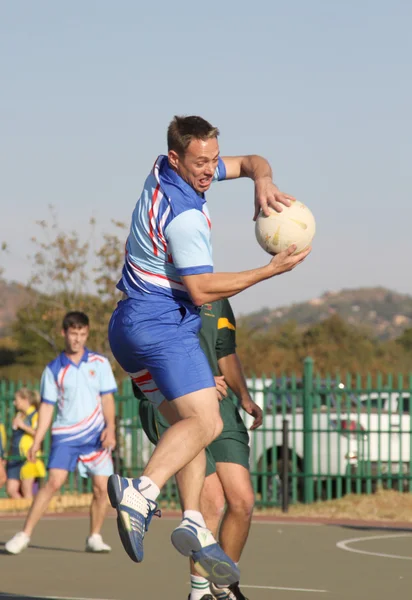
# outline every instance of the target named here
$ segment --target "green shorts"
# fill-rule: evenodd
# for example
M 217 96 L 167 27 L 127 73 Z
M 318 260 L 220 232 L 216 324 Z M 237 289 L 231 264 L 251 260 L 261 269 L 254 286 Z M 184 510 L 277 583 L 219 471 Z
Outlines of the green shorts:
M 207 466 L 206 467 L 206 476 L 216 472 L 216 463 L 222 462 L 240 464 L 249 470 L 249 436 L 246 428 L 237 408 L 230 398 L 226 398 L 220 402 L 221 415 L 224 425 L 223 430 L 219 437 L 210 444 L 206 449 Z M 156 445 L 160 437 L 169 426 L 158 410 L 153 407 L 147 399 L 139 399 L 139 414 L 142 427 L 150 441 Z

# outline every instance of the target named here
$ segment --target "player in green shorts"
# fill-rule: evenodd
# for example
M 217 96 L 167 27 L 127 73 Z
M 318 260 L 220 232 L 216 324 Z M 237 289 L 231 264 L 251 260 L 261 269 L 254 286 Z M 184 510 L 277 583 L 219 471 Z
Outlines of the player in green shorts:
M 227 397 L 227 386 L 231 389 L 238 398 L 243 409 L 255 418 L 251 430 L 262 425 L 262 411 L 251 399 L 236 350 L 236 324 L 229 300 L 220 300 L 203 306 L 201 310 L 202 328 L 199 335 L 200 343 L 214 374 L 224 428 L 220 436 L 213 441 L 206 451 L 207 458 L 206 477 L 201 497 L 201 511 L 205 518 L 208 527 L 216 537 L 220 526 L 219 537 L 221 547 L 236 564 L 239 560 L 248 536 L 254 503 L 254 495 L 249 472 L 249 435 L 237 408 L 231 399 Z M 198 575 L 191 565 L 191 592 L 188 600 L 246 600 L 238 585 L 218 589 L 206 579 Z M 152 443 L 156 444 L 159 438 L 169 425 L 159 412 L 150 402 L 150 394 L 144 395 L 137 386 L 133 383 L 134 393 L 139 400 L 139 413 L 144 431 Z M 179 486 L 179 473 L 175 477 Z

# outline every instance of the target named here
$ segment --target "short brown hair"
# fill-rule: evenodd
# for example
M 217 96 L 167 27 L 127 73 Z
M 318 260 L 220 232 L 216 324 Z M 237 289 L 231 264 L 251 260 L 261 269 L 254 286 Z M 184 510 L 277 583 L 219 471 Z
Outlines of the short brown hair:
M 175 116 L 169 125 L 167 135 L 168 151 L 172 150 L 181 156 L 184 155 L 191 141 L 195 139 L 205 140 L 219 137 L 219 132 L 218 128 L 213 126 L 207 121 L 201 117 L 197 116 Z
M 64 316 L 62 324 L 62 329 L 66 332 L 71 328 L 77 329 L 89 326 L 89 320 L 88 316 L 84 313 L 80 311 L 70 311 Z

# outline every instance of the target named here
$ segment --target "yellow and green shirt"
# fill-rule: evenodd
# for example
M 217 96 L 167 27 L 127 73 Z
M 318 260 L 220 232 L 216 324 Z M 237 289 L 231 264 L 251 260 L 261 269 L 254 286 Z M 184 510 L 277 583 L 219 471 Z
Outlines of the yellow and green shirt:
M 33 436 L 32 436 L 21 429 L 15 429 L 12 434 L 9 452 L 10 457 L 16 458 L 19 456 L 22 458 L 26 458 L 29 450 L 33 443 Z M 24 424 L 36 430 L 38 423 L 38 411 L 35 406 L 30 406 L 23 417 Z

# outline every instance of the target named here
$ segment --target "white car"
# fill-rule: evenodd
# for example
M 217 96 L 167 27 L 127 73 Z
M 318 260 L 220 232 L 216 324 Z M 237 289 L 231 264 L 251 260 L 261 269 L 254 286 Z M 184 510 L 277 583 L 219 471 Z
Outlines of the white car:
M 279 504 L 280 498 L 284 460 L 283 451 L 283 421 L 288 420 L 289 431 L 287 445 L 290 497 L 291 501 L 304 500 L 305 430 L 312 429 L 311 459 L 312 469 L 308 475 L 314 482 L 315 497 L 321 496 L 324 491 L 324 484 L 332 489 L 336 484 L 337 478 L 345 478 L 357 464 L 359 454 L 365 441 L 365 434 L 353 411 L 357 404 L 357 400 L 345 392 L 345 386 L 339 382 L 318 382 L 315 388 L 312 416 L 306 416 L 306 423 L 302 402 L 302 380 L 282 379 L 274 381 L 270 379 L 247 379 L 248 387 L 254 400 L 264 411 L 263 427 L 250 433 L 250 466 L 256 490 L 261 493 L 264 504 Z M 253 418 L 244 413 L 243 418 L 248 429 L 253 422 Z M 306 444 L 311 440 L 307 437 Z

